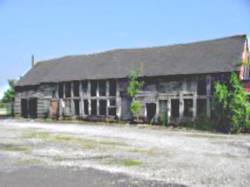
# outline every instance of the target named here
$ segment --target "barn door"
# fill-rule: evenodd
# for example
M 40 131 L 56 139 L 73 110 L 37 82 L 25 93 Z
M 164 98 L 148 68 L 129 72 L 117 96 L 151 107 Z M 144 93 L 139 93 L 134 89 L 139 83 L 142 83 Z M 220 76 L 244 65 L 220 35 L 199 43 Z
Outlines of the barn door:
M 37 118 L 37 98 L 30 98 L 28 104 L 29 102 L 29 117 L 32 118 Z
M 28 116 L 28 99 L 21 99 L 21 115 L 23 118 L 27 118 Z

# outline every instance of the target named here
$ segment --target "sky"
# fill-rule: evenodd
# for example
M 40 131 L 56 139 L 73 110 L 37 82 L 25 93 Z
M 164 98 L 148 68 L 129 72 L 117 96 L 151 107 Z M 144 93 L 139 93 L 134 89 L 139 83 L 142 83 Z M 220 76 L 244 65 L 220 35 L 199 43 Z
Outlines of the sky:
M 17 79 L 31 68 L 31 55 L 34 54 L 36 61 L 44 60 L 64 56 L 78 54 L 86 54 L 118 48 L 128 48 L 147 47 L 180 43 L 186 43 L 196 41 L 218 38 L 238 34 L 246 34 L 250 37 L 250 0 L 171 0 L 97 0 L 44 0 L 40 1 L 30 0 L 0 0 L 0 99 L 7 86 L 7 79 Z

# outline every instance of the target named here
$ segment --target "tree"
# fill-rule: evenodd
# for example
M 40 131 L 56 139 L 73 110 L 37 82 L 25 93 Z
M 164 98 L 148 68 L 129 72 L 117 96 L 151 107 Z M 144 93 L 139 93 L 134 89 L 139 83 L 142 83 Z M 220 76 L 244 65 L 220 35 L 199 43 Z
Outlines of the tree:
M 221 130 L 233 132 L 238 132 L 242 129 L 247 128 L 250 124 L 249 118 L 250 114 L 250 104 L 247 99 L 247 96 L 244 90 L 236 73 L 232 72 L 230 77 L 229 84 L 222 83 L 218 82 L 216 82 L 214 86 L 215 90 L 214 94 L 215 106 L 217 115 L 216 120 L 217 118 L 217 127 Z
M 9 87 L 4 93 L 4 97 L 3 95 L 2 102 L 5 103 L 12 102 L 14 101 L 15 93 L 14 88 L 16 81 L 14 80 L 8 80 Z
M 134 117 L 139 118 L 139 115 L 141 108 L 142 107 L 140 102 L 135 98 L 136 94 L 138 94 L 139 89 L 143 84 L 143 82 L 140 82 L 138 79 L 139 71 L 137 70 L 132 70 L 134 71 L 130 71 L 128 77 L 129 82 L 128 83 L 127 92 L 129 96 L 130 98 L 131 96 L 132 101 L 130 105 L 130 110 L 133 116 Z

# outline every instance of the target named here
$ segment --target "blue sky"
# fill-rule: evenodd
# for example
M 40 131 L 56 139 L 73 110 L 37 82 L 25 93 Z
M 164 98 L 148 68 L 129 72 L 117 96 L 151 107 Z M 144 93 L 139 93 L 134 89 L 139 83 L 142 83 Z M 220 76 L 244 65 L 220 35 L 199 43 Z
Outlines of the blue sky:
M 17 78 L 25 73 L 31 66 L 31 55 L 34 54 L 37 61 L 67 55 L 91 53 L 110 49 L 119 48 L 141 47 L 163 45 L 178 43 L 183 43 L 216 38 L 238 34 L 246 34 L 250 35 L 250 0 L 190 0 L 186 1 L 176 0 L 172 1 L 164 0 L 91 0 L 87 1 L 83 0 L 44 0 L 40 1 L 28 0 L 0 0 L 0 54 L 1 58 L 0 63 L 0 98 L 3 91 L 6 89 L 7 79 Z

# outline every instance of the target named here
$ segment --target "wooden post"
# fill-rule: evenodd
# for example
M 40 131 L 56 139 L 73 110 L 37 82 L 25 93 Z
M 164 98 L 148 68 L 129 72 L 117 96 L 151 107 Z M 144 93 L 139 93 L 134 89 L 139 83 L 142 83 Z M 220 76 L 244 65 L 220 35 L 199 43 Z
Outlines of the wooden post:
M 180 92 L 179 101 L 179 110 L 180 114 L 179 118 L 180 122 L 183 118 L 184 114 L 184 105 L 183 94 L 184 93 Z
M 82 85 L 82 81 L 79 81 L 79 91 L 80 101 L 79 99 L 80 105 L 79 103 L 80 109 L 80 116 L 84 116 L 84 107 L 83 98 Z
M 205 95 L 207 95 L 206 104 L 207 117 L 210 118 L 211 116 L 211 105 L 210 101 L 211 95 L 211 76 L 209 75 L 208 74 L 207 79 L 206 83 L 207 81 L 206 90 L 207 94 Z
M 106 84 L 106 97 L 108 98 L 107 101 L 106 114 L 106 116 L 109 116 L 109 111 L 110 103 L 109 94 L 110 96 L 109 91 L 109 82 L 107 79 Z
M 194 88 L 193 101 L 193 115 L 192 120 L 195 120 L 197 116 L 197 92 L 198 88 L 197 90 L 198 83 L 197 85 L 198 77 L 196 77 L 195 81 L 192 81 L 192 88 Z
M 87 82 L 88 87 L 87 85 L 87 92 L 88 104 L 88 108 L 89 112 L 88 110 L 89 115 L 91 115 L 91 82 L 89 79 Z
M 73 100 L 74 96 L 74 89 L 73 91 L 74 87 L 74 82 L 72 82 L 70 83 L 71 87 L 70 85 L 71 90 L 69 91 L 71 91 L 70 95 L 71 109 L 71 115 L 74 116 L 75 116 L 75 112 L 74 108 L 75 110 L 74 105 L 74 98 Z
M 155 99 L 156 101 L 156 122 L 158 122 L 158 118 L 160 117 L 160 113 L 159 115 L 160 111 L 160 103 L 158 102 L 160 102 L 158 98 L 158 97 L 157 95 Z
M 100 99 L 99 86 L 99 81 L 97 81 L 96 86 L 97 86 L 96 89 L 96 100 L 97 104 L 96 111 L 97 109 L 96 113 L 98 117 L 100 114 L 100 101 L 99 103 Z
M 170 122 L 171 116 L 171 100 L 170 97 L 167 101 L 167 110 L 168 122 Z
M 119 120 L 120 118 L 121 120 L 121 104 L 120 91 L 119 82 L 120 81 L 116 80 L 116 108 L 117 106 L 116 114 Z

